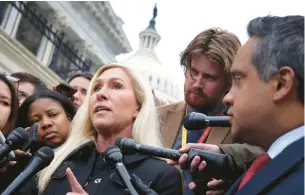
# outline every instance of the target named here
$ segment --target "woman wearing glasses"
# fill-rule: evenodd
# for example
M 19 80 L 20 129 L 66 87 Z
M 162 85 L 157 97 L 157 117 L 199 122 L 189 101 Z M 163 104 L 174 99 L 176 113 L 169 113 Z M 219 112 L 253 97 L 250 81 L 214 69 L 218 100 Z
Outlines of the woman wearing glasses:
M 3 135 L 6 136 L 14 129 L 17 116 L 18 107 L 18 98 L 16 93 L 17 91 L 16 87 L 18 86 L 18 80 L 12 77 L 3 75 L 4 74 L 0 74 L 0 125 L 0 129 Z

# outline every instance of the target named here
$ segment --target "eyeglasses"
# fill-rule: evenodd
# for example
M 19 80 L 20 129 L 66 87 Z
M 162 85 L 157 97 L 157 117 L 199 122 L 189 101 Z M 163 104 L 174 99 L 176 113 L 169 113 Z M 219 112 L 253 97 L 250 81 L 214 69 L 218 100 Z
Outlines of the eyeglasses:
M 18 79 L 18 78 L 7 75 L 6 78 L 10 81 L 11 81 L 14 86 L 16 90 L 18 90 L 19 84 L 19 80 L 21 79 Z

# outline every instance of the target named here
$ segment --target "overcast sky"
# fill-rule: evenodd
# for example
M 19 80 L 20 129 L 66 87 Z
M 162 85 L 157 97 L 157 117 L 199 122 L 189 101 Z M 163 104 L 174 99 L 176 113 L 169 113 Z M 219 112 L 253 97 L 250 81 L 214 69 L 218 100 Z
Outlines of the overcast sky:
M 259 16 L 264 16 L 269 14 L 282 16 L 294 14 L 304 15 L 304 3 L 300 0 L 257 0 L 253 1 L 237 0 L 220 0 L 216 1 L 196 0 L 161 0 L 157 1 L 149 0 L 130 0 L 126 1 L 120 0 L 112 0 L 111 4 L 115 12 L 125 22 L 123 28 L 134 51 L 130 54 L 118 56 L 117 60 L 122 60 L 126 58 L 137 50 L 139 45 L 139 33 L 147 27 L 152 16 L 153 12 L 154 4 L 157 3 L 158 11 L 158 15 L 156 19 L 156 28 L 161 37 L 159 44 L 156 51 L 160 61 L 167 66 L 173 67 L 173 70 L 178 72 L 177 77 L 183 76 L 179 63 L 179 54 L 198 33 L 206 29 L 213 27 L 219 27 L 235 33 L 243 43 L 247 40 L 246 27 L 247 23 L 252 19 Z

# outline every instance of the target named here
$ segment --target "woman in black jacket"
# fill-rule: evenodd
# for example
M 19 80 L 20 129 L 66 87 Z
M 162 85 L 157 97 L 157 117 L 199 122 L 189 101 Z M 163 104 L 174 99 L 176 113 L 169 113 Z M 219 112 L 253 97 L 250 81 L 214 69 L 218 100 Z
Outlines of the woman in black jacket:
M 104 160 L 104 151 L 109 147 L 113 145 L 117 138 L 122 137 L 132 137 L 138 144 L 146 144 L 154 146 L 162 147 L 158 122 L 153 96 L 149 87 L 148 83 L 142 81 L 135 72 L 126 67 L 118 65 L 105 65 L 100 68 L 91 81 L 87 95 L 83 104 L 79 109 L 72 123 L 71 130 L 68 138 L 64 144 L 56 150 L 54 159 L 51 164 L 40 173 L 38 177 L 38 189 L 41 194 L 65 194 L 69 192 L 75 192 L 72 194 L 88 194 L 92 195 L 97 194 L 111 195 L 128 194 L 125 185 L 116 172 L 114 164 L 107 164 Z M 174 167 L 167 165 L 165 161 L 144 155 L 130 154 L 132 155 L 124 155 L 123 161 L 130 174 L 134 174 L 140 178 L 142 182 L 161 195 L 177 195 L 182 194 L 182 182 L 180 172 Z M 37 194 L 37 187 L 32 183 L 22 191 L 22 194 Z
M 73 118 L 76 113 L 76 111 L 71 101 L 65 96 L 56 91 L 53 91 L 48 89 L 44 89 L 35 93 L 27 98 L 23 103 L 18 112 L 17 126 L 25 128 L 30 127 L 35 123 L 39 123 L 39 127 L 33 138 L 34 139 L 31 146 L 29 146 L 31 154 L 35 153 L 38 148 L 42 145 L 48 145 L 46 146 L 56 147 L 62 144 L 68 137 L 70 125 Z
M 68 98 L 57 92 L 46 89 L 33 94 L 28 97 L 23 103 L 18 112 L 17 126 L 25 128 L 32 126 L 35 122 L 39 124 L 39 128 L 34 130 L 31 143 L 26 146 L 23 150 L 25 150 L 26 154 L 22 153 L 16 153 L 16 159 L 17 163 L 13 166 L 7 167 L 7 172 L 0 173 L 0 177 L 5 178 L 0 184 L 0 192 L 2 192 L 16 177 L 27 165 L 31 158 L 28 153 L 34 154 L 40 147 L 45 146 L 49 146 L 53 148 L 57 147 L 65 142 L 68 136 L 69 132 L 70 124 L 76 112 L 74 107 L 72 103 Z

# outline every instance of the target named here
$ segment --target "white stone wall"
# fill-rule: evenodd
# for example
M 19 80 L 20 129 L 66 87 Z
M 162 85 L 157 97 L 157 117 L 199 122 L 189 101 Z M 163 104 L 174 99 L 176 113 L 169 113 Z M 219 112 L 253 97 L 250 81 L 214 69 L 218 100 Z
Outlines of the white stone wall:
M 49 23 L 53 25 L 54 31 L 56 30 L 65 32 L 67 40 L 75 45 L 75 46 L 83 56 L 83 60 L 90 59 L 97 65 L 91 68 L 95 70 L 104 64 L 116 62 L 115 56 L 119 54 L 131 51 L 131 47 L 122 28 L 123 21 L 115 15 L 109 2 L 79 2 L 57 1 L 43 1 L 41 2 L 35 2 L 38 6 L 43 15 L 47 18 Z M 52 58 L 54 50 L 54 46 L 46 37 L 42 37 L 36 57 L 14 39 L 22 16 L 15 8 L 10 5 L 4 16 L 4 19 L 1 25 L 0 40 L 0 48 L 4 51 L 0 53 L 0 71 L 4 71 L 8 73 L 19 71 L 24 71 L 34 73 L 29 70 L 34 69 L 39 77 L 46 73 L 39 74 L 39 71 L 52 72 L 48 67 Z M 60 77 L 53 76 L 53 79 L 47 77 L 43 79 L 50 84 L 55 84 L 61 81 Z M 45 68 L 37 68 L 36 65 L 42 66 Z M 13 49 L 8 52 L 7 48 Z M 51 76 L 56 73 L 52 73 Z
M 102 2 L 80 2 L 58 1 L 48 1 L 46 2 L 37 2 L 42 8 L 54 10 L 64 25 L 63 31 L 65 32 L 70 40 L 75 43 L 80 43 L 78 49 L 82 51 L 86 54 L 99 66 L 103 64 L 112 63 L 116 61 L 115 56 L 124 53 L 131 51 L 131 47 L 126 39 L 124 32 L 118 32 L 116 25 L 123 25 L 121 24 L 112 24 L 108 21 L 118 16 L 111 15 L 111 11 L 107 12 L 104 10 L 112 8 L 103 6 Z M 119 23 L 119 21 L 113 21 L 115 22 Z

